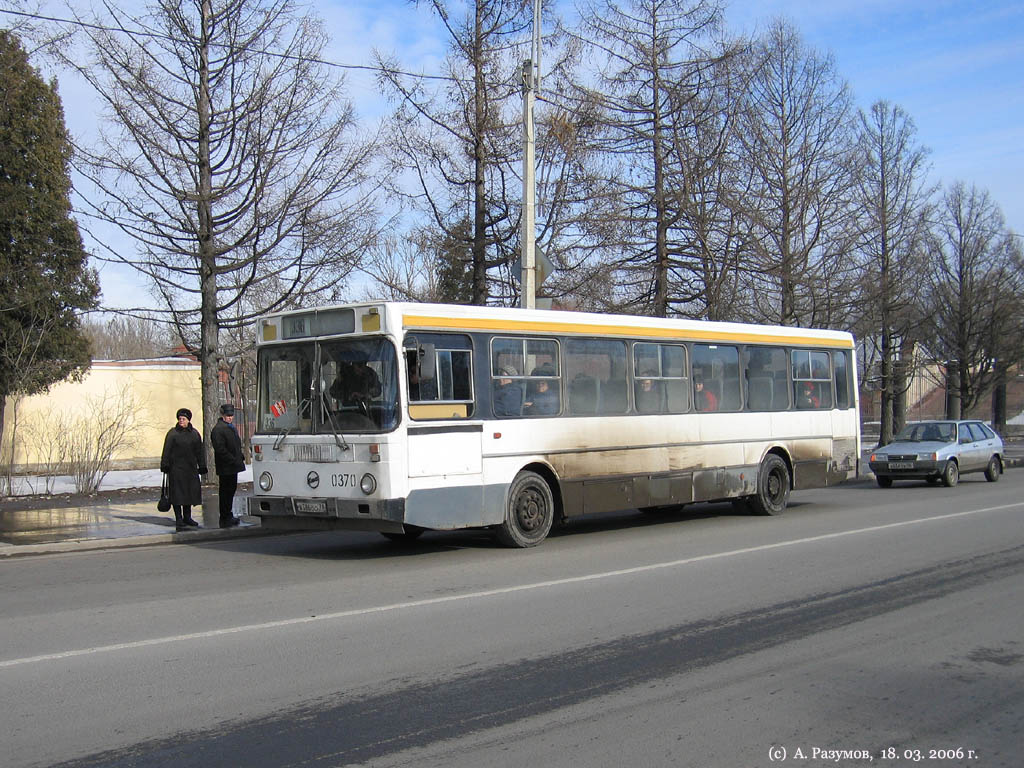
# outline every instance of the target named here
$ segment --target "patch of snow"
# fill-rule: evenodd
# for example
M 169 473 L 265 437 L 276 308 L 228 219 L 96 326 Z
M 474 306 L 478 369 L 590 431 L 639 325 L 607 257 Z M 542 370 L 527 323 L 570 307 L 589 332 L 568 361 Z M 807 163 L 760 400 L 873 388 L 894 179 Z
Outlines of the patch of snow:
M 58 476 L 51 479 L 51 483 L 48 491 L 47 478 L 40 476 L 17 476 L 12 478 L 12 496 L 50 493 L 55 494 L 76 493 L 74 479 L 70 476 Z M 156 468 L 146 470 L 116 470 L 108 472 L 99 486 L 99 491 L 138 487 L 160 487 L 162 480 L 162 473 Z M 239 483 L 252 482 L 252 466 L 247 466 L 244 472 L 239 473 L 238 478 Z M 215 480 L 216 475 L 207 475 L 206 481 Z

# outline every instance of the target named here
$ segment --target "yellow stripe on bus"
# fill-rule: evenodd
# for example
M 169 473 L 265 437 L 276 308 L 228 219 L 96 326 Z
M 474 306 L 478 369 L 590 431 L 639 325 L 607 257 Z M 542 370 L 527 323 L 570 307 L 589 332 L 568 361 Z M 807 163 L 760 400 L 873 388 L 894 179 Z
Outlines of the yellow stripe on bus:
M 774 333 L 758 334 L 708 330 L 637 327 L 614 325 L 570 323 L 529 320 L 520 321 L 503 319 L 438 317 L 434 316 L 403 315 L 403 327 L 407 329 L 451 329 L 467 331 L 533 332 L 557 334 L 577 334 L 665 339 L 684 341 L 730 341 L 740 343 L 772 343 L 801 346 L 853 348 L 853 341 L 848 338 L 837 338 L 833 339 Z

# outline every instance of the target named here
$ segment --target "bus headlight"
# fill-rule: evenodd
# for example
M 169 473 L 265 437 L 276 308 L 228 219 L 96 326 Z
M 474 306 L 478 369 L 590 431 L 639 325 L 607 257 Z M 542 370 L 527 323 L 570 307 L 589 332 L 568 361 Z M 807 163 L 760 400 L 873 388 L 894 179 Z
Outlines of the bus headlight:
M 367 495 L 371 495 L 376 490 L 377 486 L 376 480 L 372 474 L 368 473 L 363 475 L 360 481 L 360 487 L 363 493 Z
M 268 472 L 264 472 L 260 474 L 258 482 L 261 490 L 265 492 L 270 491 L 273 486 L 273 480 L 271 474 Z

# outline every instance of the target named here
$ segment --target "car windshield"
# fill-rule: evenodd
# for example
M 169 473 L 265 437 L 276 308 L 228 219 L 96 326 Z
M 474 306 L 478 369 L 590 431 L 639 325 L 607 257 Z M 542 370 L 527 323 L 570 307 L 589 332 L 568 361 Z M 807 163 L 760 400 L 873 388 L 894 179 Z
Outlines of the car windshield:
M 954 442 L 956 433 L 956 425 L 951 422 L 930 422 L 926 423 L 909 423 L 894 438 L 894 442 Z

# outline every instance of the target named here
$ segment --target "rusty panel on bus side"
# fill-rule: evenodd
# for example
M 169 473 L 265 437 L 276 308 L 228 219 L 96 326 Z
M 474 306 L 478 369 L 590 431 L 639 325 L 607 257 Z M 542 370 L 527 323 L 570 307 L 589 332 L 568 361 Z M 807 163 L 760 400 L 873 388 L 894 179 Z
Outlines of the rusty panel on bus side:
M 673 476 L 643 476 L 612 479 L 608 478 L 563 482 L 562 488 L 564 512 L 568 516 L 655 506 L 664 506 L 688 503 L 693 500 L 692 474 L 687 473 Z

